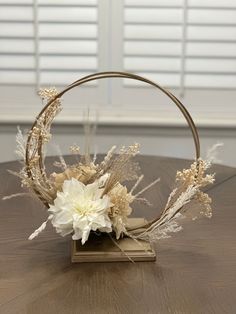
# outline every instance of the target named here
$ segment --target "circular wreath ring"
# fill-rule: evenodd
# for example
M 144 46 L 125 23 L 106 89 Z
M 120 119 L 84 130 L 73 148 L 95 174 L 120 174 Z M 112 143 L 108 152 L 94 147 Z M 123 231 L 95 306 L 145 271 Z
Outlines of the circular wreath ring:
M 50 99 L 38 115 L 29 132 L 26 144 L 26 153 L 25 157 L 26 173 L 28 178 L 33 183 L 36 178 L 35 173 L 40 174 L 40 179 L 37 178 L 37 184 L 33 184 L 33 189 L 41 201 L 49 208 L 49 202 L 45 200 L 45 196 L 37 186 L 42 186 L 44 191 L 49 189 L 46 171 L 45 169 L 43 148 L 46 142 L 44 138 L 45 130 L 50 130 L 51 125 L 55 116 L 60 109 L 58 105 L 58 100 L 67 92 L 74 88 L 91 81 L 107 78 L 122 78 L 135 80 L 143 82 L 155 87 L 166 95 L 179 109 L 185 118 L 190 129 L 193 137 L 195 148 L 195 157 L 197 162 L 200 156 L 200 143 L 197 129 L 191 115 L 181 101 L 169 91 L 158 84 L 148 79 L 138 75 L 124 72 L 101 72 L 86 76 L 74 82 L 63 90 L 51 98 Z

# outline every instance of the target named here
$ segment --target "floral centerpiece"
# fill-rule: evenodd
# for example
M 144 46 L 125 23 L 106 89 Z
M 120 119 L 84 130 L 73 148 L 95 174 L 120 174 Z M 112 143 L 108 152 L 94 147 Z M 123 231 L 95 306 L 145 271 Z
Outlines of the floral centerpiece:
M 170 233 L 181 230 L 180 220 L 186 216 L 189 216 L 190 206 L 185 206 L 191 202 L 198 205 L 198 214 L 194 210 L 191 218 L 195 219 L 199 214 L 211 218 L 211 198 L 200 189 L 214 182 L 214 175 L 205 173 L 211 164 L 209 160 L 205 161 L 198 157 L 189 168 L 182 171 L 177 171 L 175 186 L 159 216 L 152 220 L 135 227 L 129 226 L 128 219 L 135 208 L 135 202 L 141 202 L 145 205 L 150 205 L 148 200 L 143 195 L 147 189 L 152 188 L 155 194 L 155 186 L 159 181 L 159 177 L 143 189 L 139 190 L 139 185 L 143 178 L 140 168 L 135 158 L 139 151 L 140 145 L 136 144 L 118 149 L 114 145 L 101 162 L 97 162 L 96 156 L 91 157 L 88 148 L 84 154 L 80 154 L 80 146 L 71 146 L 71 152 L 77 156 L 77 161 L 73 164 L 68 165 L 61 155 L 60 161 L 55 163 L 59 170 L 48 175 L 44 165 L 44 146 L 51 138 L 50 130 L 53 119 L 62 110 L 61 99 L 62 93 L 58 93 L 55 88 L 40 90 L 39 95 L 45 101 L 46 105 L 36 119 L 31 129 L 25 137 L 19 129 L 17 137 L 17 152 L 24 165 L 19 173 L 13 173 L 21 178 L 22 185 L 26 187 L 42 201 L 47 208 L 48 218 L 42 225 L 29 236 L 30 241 L 40 234 L 45 228 L 49 220 L 55 228 L 56 232 L 63 236 L 71 235 L 72 239 L 81 241 L 82 245 L 88 240 L 91 233 L 107 233 L 114 242 L 123 237 L 128 237 L 134 241 L 155 241 L 161 238 L 168 237 Z M 129 191 L 125 185 L 127 181 L 134 181 L 133 186 Z M 177 103 L 177 98 L 171 99 Z M 159 86 L 152 82 L 152 85 Z M 169 93 L 170 97 L 174 96 Z M 72 84 L 67 90 L 71 88 Z

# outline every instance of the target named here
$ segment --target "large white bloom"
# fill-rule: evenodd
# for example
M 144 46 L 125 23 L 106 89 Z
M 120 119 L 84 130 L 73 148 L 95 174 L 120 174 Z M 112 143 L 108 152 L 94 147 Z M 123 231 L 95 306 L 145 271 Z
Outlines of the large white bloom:
M 51 223 L 56 228 L 57 232 L 64 236 L 73 232 L 74 232 L 72 239 L 77 240 L 82 239 L 82 245 L 86 242 L 92 229 L 94 231 L 99 230 L 103 232 L 112 232 L 111 222 L 108 216 L 108 210 L 112 204 L 111 204 L 109 196 L 105 195 L 102 198 L 103 189 L 101 186 L 107 178 L 102 177 L 100 180 L 98 180 L 91 184 L 85 185 L 81 182 L 73 178 L 70 180 L 65 180 L 62 187 L 62 192 L 57 192 L 57 197 L 54 201 L 54 205 L 50 205 L 49 211 L 52 215 Z

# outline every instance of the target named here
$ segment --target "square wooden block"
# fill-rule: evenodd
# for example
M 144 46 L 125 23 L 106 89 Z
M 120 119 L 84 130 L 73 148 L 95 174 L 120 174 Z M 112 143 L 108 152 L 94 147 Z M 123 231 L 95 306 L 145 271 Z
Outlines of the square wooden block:
M 71 259 L 73 263 L 90 262 L 117 262 L 130 261 L 127 255 L 134 261 L 156 261 L 156 255 L 150 244 L 144 241 L 139 241 L 140 244 L 130 238 L 127 237 L 117 240 L 119 247 L 115 245 L 108 235 L 104 233 L 99 236 L 95 234 L 91 234 L 88 241 L 83 245 L 81 244 L 81 240 L 72 240 L 72 250 Z M 144 219 L 142 218 L 129 218 L 129 225 L 138 225 L 143 223 Z

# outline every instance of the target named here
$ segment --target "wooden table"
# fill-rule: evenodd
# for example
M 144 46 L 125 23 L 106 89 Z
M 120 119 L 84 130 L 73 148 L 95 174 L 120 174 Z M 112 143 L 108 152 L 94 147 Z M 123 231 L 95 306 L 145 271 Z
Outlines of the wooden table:
M 217 172 L 215 185 L 209 188 L 209 194 L 213 199 L 214 214 L 212 219 L 204 219 L 184 224 L 184 230 L 167 239 L 161 240 L 156 247 L 158 255 L 156 262 L 124 263 L 108 263 L 70 264 L 70 237 L 60 238 L 49 225 L 43 234 L 33 241 L 27 241 L 29 234 L 45 220 L 46 213 L 40 202 L 28 197 L 24 197 L 0 202 L 0 313 L 51 313 L 111 314 L 168 313 L 185 314 L 200 313 L 226 313 L 231 314 L 236 313 L 236 179 L 236 169 L 223 166 L 214 166 L 212 170 Z M 152 217 L 165 203 L 174 181 L 176 170 L 190 165 L 189 161 L 177 159 L 139 156 L 139 160 L 145 176 L 144 185 L 156 177 L 161 176 L 161 183 L 157 189 L 148 192 L 146 196 L 155 206 L 151 208 L 145 208 L 137 207 L 136 216 Z M 6 169 L 18 169 L 18 163 L 12 162 L 0 165 L 0 196 L 21 192 L 19 181 L 13 176 L 7 173 Z M 48 165 L 53 162 L 49 158 Z

